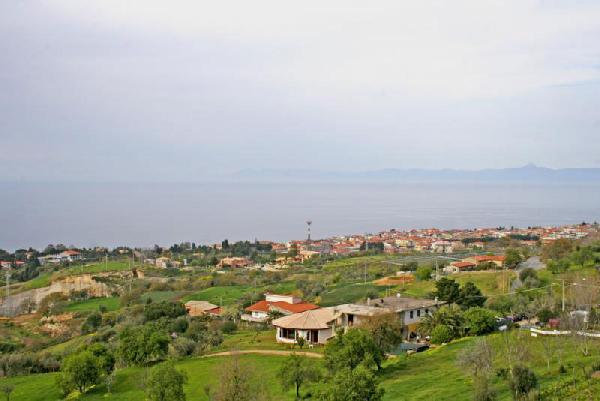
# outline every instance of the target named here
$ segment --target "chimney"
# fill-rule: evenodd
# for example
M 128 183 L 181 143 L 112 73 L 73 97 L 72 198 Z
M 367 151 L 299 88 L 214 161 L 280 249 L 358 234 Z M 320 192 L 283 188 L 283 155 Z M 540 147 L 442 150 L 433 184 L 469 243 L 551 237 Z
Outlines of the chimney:
M 370 306 L 370 302 L 371 300 L 368 296 L 367 301 L 367 306 Z

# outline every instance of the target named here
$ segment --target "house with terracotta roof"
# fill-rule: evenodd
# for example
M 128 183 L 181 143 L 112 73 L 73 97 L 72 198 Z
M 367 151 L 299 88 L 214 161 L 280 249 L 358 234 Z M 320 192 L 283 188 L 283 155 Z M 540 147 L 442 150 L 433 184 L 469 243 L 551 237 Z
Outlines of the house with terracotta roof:
M 466 258 L 461 261 L 468 262 L 476 264 L 478 266 L 485 263 L 492 263 L 499 267 L 503 267 L 504 265 L 505 257 L 500 255 L 476 255 L 478 256 L 473 256 Z
M 206 301 L 187 301 L 184 306 L 189 315 L 193 317 L 207 314 L 210 315 L 220 315 L 221 311 L 220 307 Z
M 242 315 L 241 319 L 246 321 L 262 323 L 267 321 L 271 312 L 277 312 L 286 316 L 297 313 L 301 313 L 310 310 L 314 310 L 319 308 L 319 306 L 309 303 L 305 303 L 299 298 L 292 295 L 286 295 L 267 293 L 265 295 L 265 300 L 262 300 L 244 309 L 247 313 Z
M 436 300 L 409 298 L 398 296 L 393 296 L 367 300 L 366 304 L 345 304 L 298 313 L 273 320 L 272 324 L 276 329 L 276 341 L 283 343 L 295 343 L 299 337 L 312 344 L 323 344 L 330 338 L 336 335 L 336 330 L 340 329 L 345 330 L 354 326 L 359 326 L 372 317 L 383 314 L 396 314 L 402 325 L 402 338 L 409 339 L 416 337 L 417 327 L 422 318 L 431 314 L 446 302 Z
M 444 267 L 443 271 L 447 273 L 458 273 L 462 271 L 469 271 L 475 269 L 477 266 L 477 264 L 472 262 L 466 261 L 457 261 L 450 263 L 448 266 Z
M 249 266 L 253 263 L 252 262 L 251 260 L 245 257 L 225 257 L 219 261 L 217 266 L 220 268 L 228 267 L 235 268 L 240 268 Z
M 72 250 L 66 250 L 62 252 L 57 254 L 43 256 L 38 258 L 41 265 L 48 263 L 57 264 L 65 262 L 72 262 L 77 261 L 83 259 L 79 251 Z

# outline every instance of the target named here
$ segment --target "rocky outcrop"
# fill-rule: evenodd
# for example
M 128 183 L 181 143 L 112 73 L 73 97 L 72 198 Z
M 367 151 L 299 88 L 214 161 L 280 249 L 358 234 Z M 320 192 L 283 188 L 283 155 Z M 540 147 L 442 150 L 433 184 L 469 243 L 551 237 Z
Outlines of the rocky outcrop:
M 47 296 L 54 293 L 61 293 L 67 295 L 74 291 L 86 290 L 91 297 L 106 297 L 110 296 L 112 292 L 109 286 L 105 283 L 96 281 L 92 274 L 82 274 L 84 275 L 72 276 L 52 282 L 50 286 L 26 291 L 12 295 L 0 301 L 0 315 L 7 316 L 12 316 L 27 312 L 25 305 L 29 304 L 34 308 Z

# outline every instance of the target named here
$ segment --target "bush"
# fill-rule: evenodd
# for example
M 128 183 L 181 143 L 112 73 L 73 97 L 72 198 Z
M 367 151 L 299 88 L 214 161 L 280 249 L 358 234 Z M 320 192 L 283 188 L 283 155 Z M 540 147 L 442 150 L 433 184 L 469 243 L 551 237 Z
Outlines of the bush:
M 416 279 L 420 281 L 426 281 L 430 279 L 431 279 L 432 272 L 432 268 L 428 266 L 421 266 L 417 268 L 415 275 Z
M 101 374 L 101 370 L 96 357 L 89 351 L 85 351 L 71 355 L 64 360 L 61 369 L 61 373 L 57 378 L 57 383 L 65 397 L 76 389 L 82 394 L 93 385 L 97 383 Z
M 512 371 L 512 379 L 510 385 L 511 389 L 516 396 L 520 399 L 529 394 L 533 390 L 537 387 L 538 382 L 537 377 L 533 371 L 526 367 L 520 366 L 515 366 Z
M 237 329 L 237 325 L 232 321 L 226 321 L 222 324 L 221 329 L 221 331 L 225 334 L 230 334 L 236 331 Z
M 102 316 L 100 312 L 92 312 L 86 319 L 81 329 L 83 334 L 94 332 L 101 326 L 102 322 Z
M 453 338 L 453 334 L 451 328 L 446 325 L 438 325 L 434 327 L 431 333 L 430 339 L 431 343 L 436 344 L 449 343 Z
M 177 302 L 161 301 L 163 302 L 147 304 L 144 309 L 144 316 L 146 321 L 158 320 L 160 317 L 174 318 L 185 315 L 187 312 L 184 305 L 181 303 Z
M 185 316 L 181 316 L 176 319 L 170 323 L 169 327 L 169 331 L 171 332 L 180 333 L 184 333 L 188 328 L 189 324 L 186 317 Z
M 193 354 L 196 349 L 196 342 L 188 338 L 184 337 L 179 337 L 173 341 L 169 349 L 170 354 L 175 357 L 183 357 L 188 356 Z
M 174 368 L 172 364 L 168 363 L 163 363 L 152 368 L 148 380 L 145 390 L 148 401 L 185 401 L 186 397 L 183 388 L 184 383 L 187 381 L 187 376 L 183 373 Z
M 468 310 L 463 314 L 470 334 L 475 335 L 481 335 L 489 333 L 496 329 L 496 321 L 494 312 L 484 308 L 475 307 Z
M 119 340 L 118 352 L 123 361 L 129 364 L 138 365 L 146 364 L 152 361 L 161 360 L 166 354 L 168 350 L 169 338 L 164 334 L 151 325 L 146 325 L 142 326 L 128 326 L 120 333 Z

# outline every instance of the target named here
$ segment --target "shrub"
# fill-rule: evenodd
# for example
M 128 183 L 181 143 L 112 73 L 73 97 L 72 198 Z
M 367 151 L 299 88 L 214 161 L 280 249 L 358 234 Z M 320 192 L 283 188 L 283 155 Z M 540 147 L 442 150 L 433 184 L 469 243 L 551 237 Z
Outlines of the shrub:
M 170 323 L 169 327 L 169 331 L 179 333 L 184 333 L 188 328 L 189 324 L 186 317 L 185 316 L 181 316 L 176 319 Z
M 101 326 L 102 322 L 102 315 L 98 312 L 92 312 L 86 319 L 83 325 L 82 326 L 82 331 L 85 335 L 85 333 L 90 333 L 95 331 Z
M 446 325 L 441 324 L 434 327 L 431 333 L 431 339 L 430 341 L 434 344 L 439 344 L 446 343 L 450 342 L 453 338 L 453 334 L 451 328 Z
M 99 380 L 101 373 L 97 358 L 89 351 L 85 351 L 71 355 L 64 360 L 61 369 L 61 373 L 57 378 L 57 383 L 65 396 L 76 390 L 83 393 Z
M 533 390 L 537 387 L 538 382 L 537 377 L 533 371 L 526 367 L 516 365 L 512 371 L 512 378 L 510 384 L 511 389 L 518 399 L 520 399 L 527 395 Z
M 148 380 L 145 390 L 148 401 L 185 401 L 186 397 L 183 389 L 183 385 L 187 380 L 185 373 L 181 372 L 174 368 L 172 364 L 168 363 L 163 363 L 152 368 Z
M 232 321 L 225 321 L 221 327 L 221 331 L 225 334 L 230 334 L 236 331 L 237 329 L 237 325 Z
M 170 354 L 176 357 L 183 357 L 188 356 L 193 354 L 196 349 L 196 342 L 188 338 L 184 337 L 179 337 L 173 341 L 169 349 Z
M 176 302 L 162 301 L 162 302 L 147 304 L 144 308 L 144 316 L 146 321 L 157 320 L 162 317 L 173 318 L 187 314 L 185 307 L 182 303 Z
M 470 334 L 475 335 L 480 335 L 492 332 L 496 329 L 496 321 L 494 312 L 484 308 L 472 308 L 466 311 L 463 315 L 465 319 Z
M 425 281 L 431 279 L 432 272 L 432 268 L 428 266 L 421 266 L 417 268 L 415 275 L 416 279 L 420 281 Z

